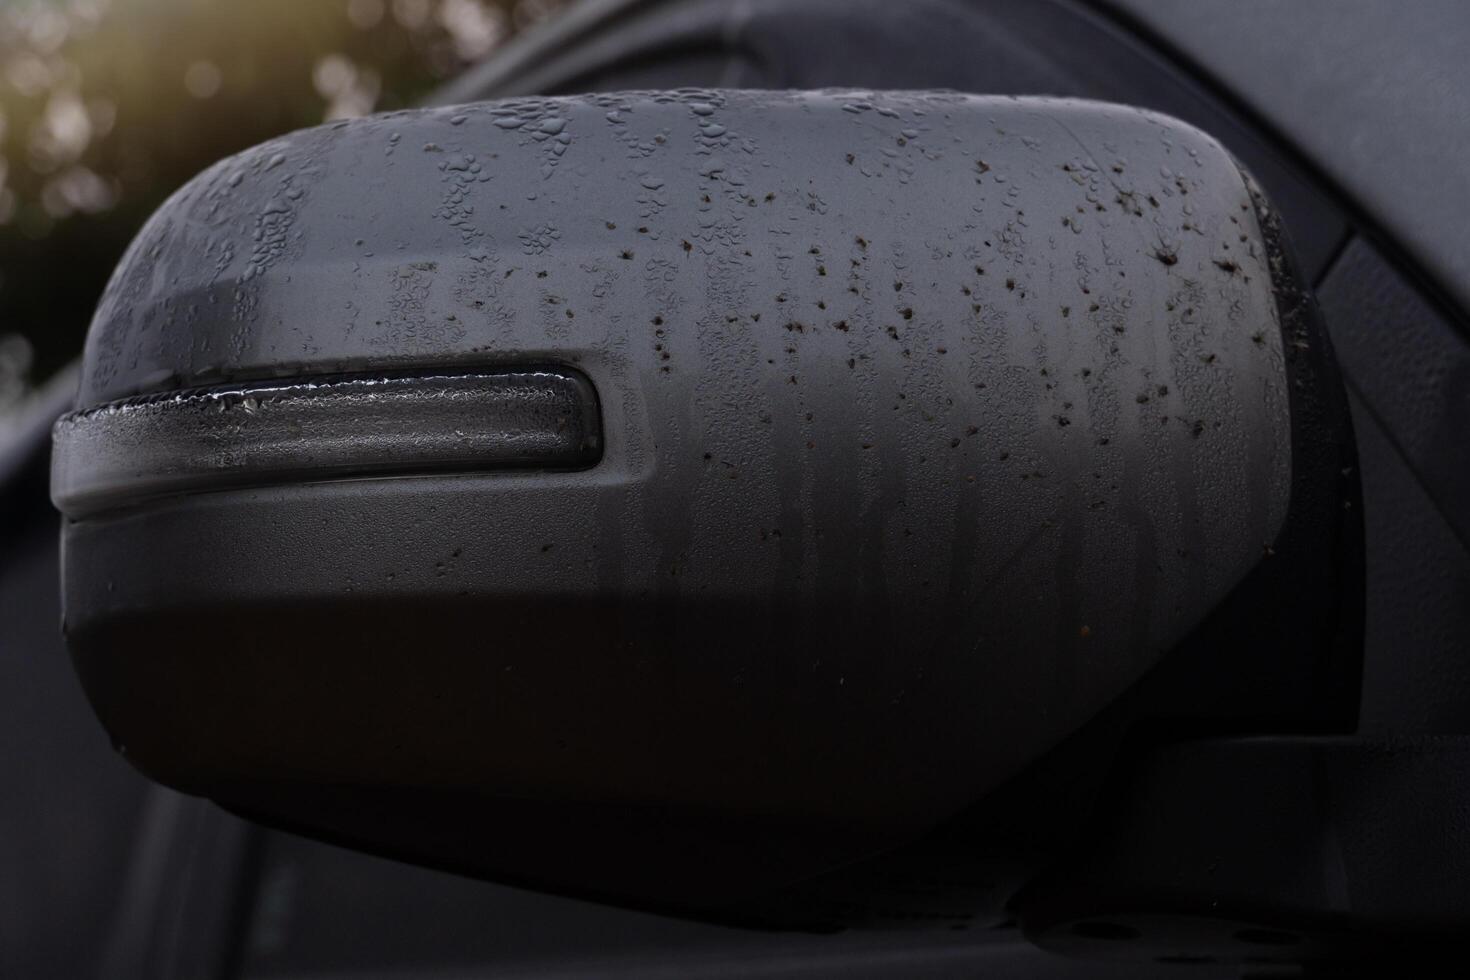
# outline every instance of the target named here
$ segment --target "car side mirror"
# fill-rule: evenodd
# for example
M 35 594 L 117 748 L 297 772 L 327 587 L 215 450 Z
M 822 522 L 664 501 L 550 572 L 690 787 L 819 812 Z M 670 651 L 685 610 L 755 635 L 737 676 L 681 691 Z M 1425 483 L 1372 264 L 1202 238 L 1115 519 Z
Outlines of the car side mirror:
M 1094 786 L 1126 736 L 1152 724 L 1181 723 L 1208 731 L 1350 730 L 1355 711 L 1354 571 L 1333 560 L 1352 538 L 1350 440 L 1335 373 L 1268 206 L 1216 141 L 1175 120 L 1129 108 L 1084 102 L 933 94 L 679 92 L 510 101 L 380 116 L 297 132 L 219 163 L 179 190 L 138 235 L 101 302 L 86 347 L 78 410 L 56 425 L 52 497 L 63 514 L 65 632 L 86 693 L 122 753 L 148 776 L 258 818 L 371 849 L 526 885 L 727 920 L 831 927 L 875 915 L 849 873 L 964 821 L 997 829 L 975 865 L 1024 882 L 1065 822 L 1062 787 Z M 976 889 L 970 914 L 1003 918 L 1008 888 Z M 895 888 L 883 900 L 910 910 L 924 901 Z

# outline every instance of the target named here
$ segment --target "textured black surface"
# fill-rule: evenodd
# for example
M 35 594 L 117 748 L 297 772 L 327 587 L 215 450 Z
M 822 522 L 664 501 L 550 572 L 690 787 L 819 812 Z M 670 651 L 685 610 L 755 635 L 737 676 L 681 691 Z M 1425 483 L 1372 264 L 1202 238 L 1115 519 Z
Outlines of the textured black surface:
M 1317 289 L 1346 375 L 1363 403 L 1387 431 L 1424 490 L 1451 525 L 1462 546 L 1470 542 L 1470 400 L 1470 342 L 1366 241 L 1358 237 L 1348 246 Z M 1394 509 L 1383 508 L 1386 518 Z
M 1470 615 L 1470 557 L 1377 420 L 1355 399 L 1364 474 L 1365 505 L 1368 509 L 1369 582 L 1362 724 L 1367 732 L 1463 733 L 1470 722 L 1470 668 L 1466 653 Z
M 1465 733 L 1470 725 L 1470 658 L 1467 654 L 1467 639 L 1470 635 L 1470 556 L 1377 419 L 1357 397 L 1353 401 L 1362 463 L 1367 543 L 1369 553 L 1362 722 L 1365 731 L 1376 733 Z
M 1361 238 L 1349 247 L 1319 288 L 1320 299 L 1351 387 L 1362 462 L 1369 577 L 1364 674 L 1363 724 L 1368 732 L 1462 734 L 1470 730 L 1470 478 L 1470 344 Z

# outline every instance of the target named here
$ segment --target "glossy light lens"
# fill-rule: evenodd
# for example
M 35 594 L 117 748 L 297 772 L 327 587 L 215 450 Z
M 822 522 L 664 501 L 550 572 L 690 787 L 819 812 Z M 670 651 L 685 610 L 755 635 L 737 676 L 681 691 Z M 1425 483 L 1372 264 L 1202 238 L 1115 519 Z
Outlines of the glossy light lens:
M 51 494 L 57 507 L 71 518 L 127 505 L 164 494 L 376 474 L 410 474 L 514 468 L 584 468 L 601 458 L 600 418 L 595 393 L 585 377 L 565 368 L 409 377 L 354 377 L 199 389 L 126 400 L 67 415 L 55 423 Z

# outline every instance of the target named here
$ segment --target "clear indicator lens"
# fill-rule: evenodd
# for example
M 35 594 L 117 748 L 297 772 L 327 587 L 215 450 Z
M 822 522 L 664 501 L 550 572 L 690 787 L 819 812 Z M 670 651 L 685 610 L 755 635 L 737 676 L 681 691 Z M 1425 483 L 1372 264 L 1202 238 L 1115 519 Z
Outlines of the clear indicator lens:
M 522 468 L 586 468 L 601 458 L 601 430 L 596 398 L 590 383 L 577 372 L 559 369 L 410 377 L 360 377 L 196 390 L 128 400 L 64 416 L 53 430 L 52 498 L 62 512 L 73 517 L 126 505 L 163 494 L 375 474 L 406 474 Z

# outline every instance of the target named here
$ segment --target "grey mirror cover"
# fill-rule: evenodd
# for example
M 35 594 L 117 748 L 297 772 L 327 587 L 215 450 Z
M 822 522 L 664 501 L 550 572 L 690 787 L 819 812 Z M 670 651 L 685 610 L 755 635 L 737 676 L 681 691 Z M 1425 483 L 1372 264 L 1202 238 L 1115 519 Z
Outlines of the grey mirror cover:
M 532 883 L 667 903 L 741 898 L 907 840 L 986 794 L 1086 722 L 1159 662 L 1269 552 L 1289 511 L 1293 450 L 1287 358 L 1269 258 L 1247 182 L 1217 142 L 1179 122 L 1135 109 L 1074 101 L 919 94 L 685 92 L 503 102 L 381 116 L 296 133 L 213 166 L 166 203 L 133 244 L 101 303 L 86 350 L 79 409 L 201 387 L 390 371 L 396 377 L 550 364 L 580 371 L 600 401 L 602 459 L 580 472 L 463 472 L 206 488 L 71 521 L 64 532 L 67 631 L 80 673 L 103 722 L 137 765 L 165 782 L 317 830 Z M 623 840 L 619 853 L 574 862 L 574 817 L 556 842 L 437 833 L 433 807 L 420 807 L 413 841 L 321 797 L 333 785 L 402 807 L 444 798 L 488 828 L 497 814 L 574 802 L 592 812 L 667 813 L 670 824 L 754 826 L 737 859 L 671 861 L 658 835 Z

